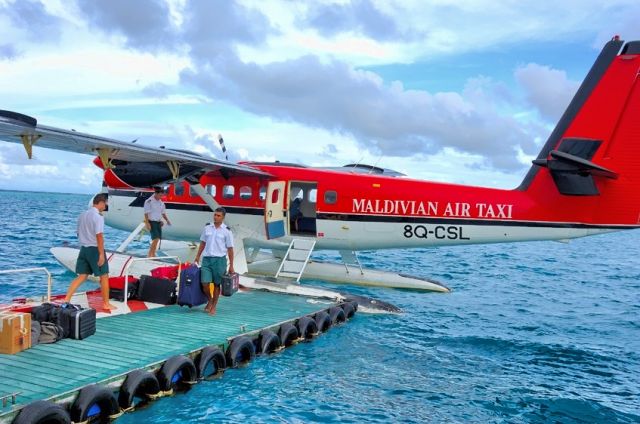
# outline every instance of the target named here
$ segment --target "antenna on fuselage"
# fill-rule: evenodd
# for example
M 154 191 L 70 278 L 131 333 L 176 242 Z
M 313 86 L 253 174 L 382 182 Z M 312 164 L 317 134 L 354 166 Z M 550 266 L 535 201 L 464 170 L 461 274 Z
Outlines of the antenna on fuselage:
M 378 159 L 370 169 L 368 173 L 369 174 L 371 174 L 373 171 L 375 169 L 382 158 L 382 155 L 380 155 Z
M 353 166 L 354 170 L 357 169 L 361 162 L 364 160 L 364 156 L 362 156 Z M 352 171 L 352 173 L 354 172 L 356 171 Z

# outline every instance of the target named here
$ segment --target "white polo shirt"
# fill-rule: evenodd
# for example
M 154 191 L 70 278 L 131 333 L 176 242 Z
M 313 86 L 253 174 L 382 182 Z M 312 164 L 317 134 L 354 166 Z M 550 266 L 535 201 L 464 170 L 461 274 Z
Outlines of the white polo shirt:
M 165 203 L 161 200 L 157 200 L 153 194 L 152 196 L 147 199 L 144 204 L 144 213 L 147 214 L 149 221 L 161 221 L 162 215 L 165 211 Z
M 223 222 L 217 229 L 214 224 L 210 224 L 206 225 L 201 235 L 200 240 L 206 243 L 203 253 L 203 256 L 216 257 L 223 257 L 227 255 L 227 249 L 233 247 L 233 235 L 226 225 Z
M 97 247 L 97 240 L 96 235 L 104 232 L 104 218 L 95 207 L 92 207 L 81 214 L 78 220 L 77 230 L 78 238 L 80 245 L 86 247 L 91 247 L 89 246 Z

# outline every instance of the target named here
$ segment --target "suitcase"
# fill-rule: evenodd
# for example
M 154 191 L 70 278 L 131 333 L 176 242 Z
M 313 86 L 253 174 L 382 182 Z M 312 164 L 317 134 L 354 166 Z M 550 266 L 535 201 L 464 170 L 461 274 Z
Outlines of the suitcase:
M 206 303 L 208 300 L 202 289 L 202 285 L 200 283 L 200 269 L 197 265 L 192 265 L 182 270 L 180 278 L 177 303 L 181 306 L 190 306 L 188 307 L 197 306 Z
M 239 287 L 239 275 L 236 273 L 230 273 L 232 274 L 227 273 L 222 277 L 221 290 L 221 294 L 224 296 L 230 296 L 237 292 Z
M 176 304 L 176 283 L 172 280 L 145 275 L 140 277 L 137 296 L 139 300 L 159 304 L 165 305 Z
M 58 324 L 62 326 L 65 331 L 65 337 L 69 337 L 73 339 L 82 340 L 94 334 L 96 330 L 96 310 L 91 308 L 84 309 L 75 305 L 65 304 L 60 310 Z
M 33 308 L 31 313 L 32 319 L 41 323 L 44 322 L 48 322 L 53 323 L 63 328 L 62 337 L 64 338 L 68 337 L 68 319 L 67 315 L 61 315 L 61 304 L 44 303 Z M 73 306 L 76 307 L 80 306 Z
M 171 265 L 169 266 L 162 266 L 155 268 L 150 271 L 151 276 L 158 278 L 165 278 L 173 280 L 176 280 L 178 276 L 178 270 L 180 266 L 178 265 Z
M 124 287 L 125 277 L 109 277 L 109 298 L 120 301 L 124 301 Z M 135 299 L 137 294 L 138 286 L 138 279 L 132 276 L 129 276 L 127 289 L 128 293 L 127 300 Z
M 56 307 L 56 305 L 49 303 L 44 303 L 40 305 L 35 307 L 31 311 L 32 318 L 34 321 L 43 322 L 45 321 L 50 322 L 51 320 L 52 312 Z

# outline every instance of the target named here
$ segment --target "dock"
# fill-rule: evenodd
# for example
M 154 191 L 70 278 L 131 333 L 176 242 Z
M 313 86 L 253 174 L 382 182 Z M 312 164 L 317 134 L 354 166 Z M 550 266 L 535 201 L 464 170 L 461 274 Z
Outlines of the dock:
M 47 400 L 61 406 L 67 412 L 82 389 L 95 384 L 109 389 L 117 398 L 117 393 L 128 374 L 136 369 L 156 374 L 166 360 L 179 354 L 194 360 L 206 347 L 217 347 L 228 355 L 230 347 L 236 339 L 245 338 L 257 346 L 260 333 L 267 329 L 278 335 L 279 329 L 288 329 L 300 322 L 314 320 L 314 329 L 318 317 L 325 318 L 331 311 L 331 325 L 354 313 L 352 304 L 340 305 L 334 302 L 298 296 L 252 290 L 238 293 L 231 297 L 221 299 L 215 317 L 203 312 L 202 307 L 190 308 L 174 305 L 97 319 L 96 334 L 84 340 L 64 339 L 52 344 L 38 345 L 14 355 L 0 355 L 0 398 L 4 399 L 0 407 L 0 424 L 13 423 L 22 409 L 36 401 Z

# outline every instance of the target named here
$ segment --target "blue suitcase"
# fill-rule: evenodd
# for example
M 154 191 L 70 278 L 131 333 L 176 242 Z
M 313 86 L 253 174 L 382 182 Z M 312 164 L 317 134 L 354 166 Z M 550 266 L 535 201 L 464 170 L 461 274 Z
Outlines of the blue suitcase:
M 202 289 L 202 285 L 200 283 L 200 269 L 197 265 L 192 265 L 181 271 L 178 296 L 178 305 L 183 306 L 189 306 L 189 307 L 201 305 L 207 302 L 207 298 Z

